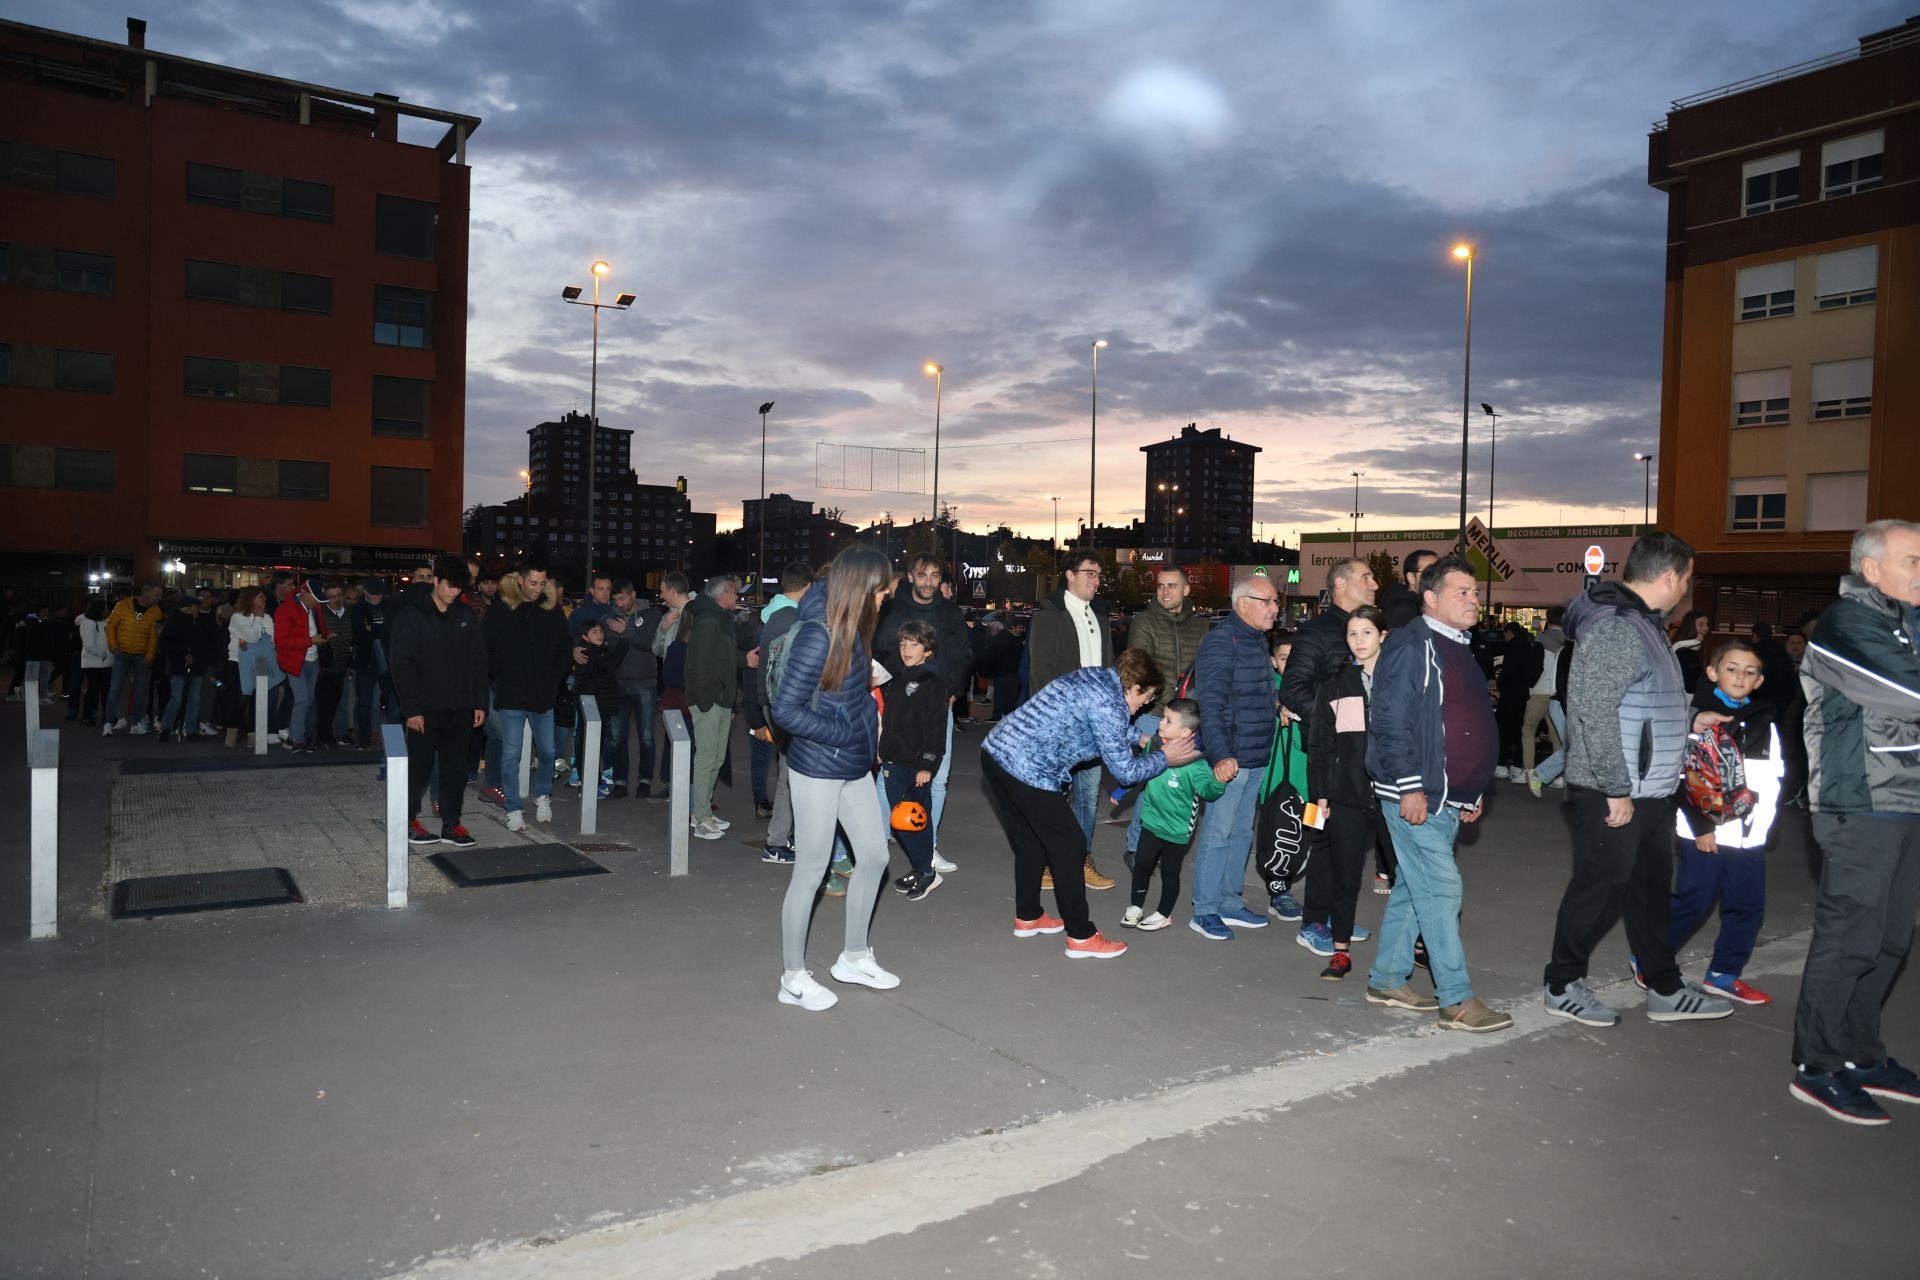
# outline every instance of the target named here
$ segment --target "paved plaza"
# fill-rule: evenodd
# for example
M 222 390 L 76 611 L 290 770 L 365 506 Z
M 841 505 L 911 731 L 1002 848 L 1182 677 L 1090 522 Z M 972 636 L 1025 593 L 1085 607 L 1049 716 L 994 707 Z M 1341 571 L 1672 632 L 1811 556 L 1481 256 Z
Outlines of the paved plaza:
M 811 1016 L 774 1001 L 784 870 L 758 861 L 743 739 L 733 748 L 739 786 L 719 794 L 730 837 L 693 844 L 690 876 L 667 876 L 667 806 L 619 800 L 601 806 L 604 876 L 454 891 L 415 868 L 413 902 L 396 912 L 378 903 L 380 789 L 370 764 L 318 765 L 279 756 L 270 768 L 140 775 L 124 763 L 220 750 L 66 735 L 61 938 L 26 943 L 24 835 L 0 856 L 0 1276 L 511 1277 L 1269 1276 L 1287 1273 L 1447 1276 L 1908 1275 L 1920 1115 L 1874 1132 L 1840 1127 L 1787 1096 L 1789 1031 L 1812 896 L 1805 817 L 1790 815 L 1771 858 L 1769 918 L 1750 975 L 1777 1003 L 1715 1023 L 1654 1026 L 1641 1015 L 1617 931 L 1594 961 L 1623 1025 L 1598 1031 L 1545 1017 L 1537 986 L 1567 859 L 1562 807 L 1504 784 L 1462 846 L 1467 953 L 1481 997 L 1516 1014 L 1512 1033 L 1470 1038 L 1363 1004 L 1360 975 L 1334 986 L 1284 925 L 1210 945 L 1181 928 L 1143 937 L 1117 929 L 1121 891 L 1093 894 L 1095 920 L 1134 949 L 1114 964 L 1068 964 L 1056 940 L 1011 938 L 1009 856 L 979 788 L 976 733 L 960 735 L 943 849 L 961 868 L 920 904 L 883 894 L 873 945 L 904 985 L 886 994 L 851 987 L 833 1011 Z M 291 849 L 319 891 L 304 904 L 136 921 L 103 919 L 103 885 L 167 851 L 198 859 Z M 19 708 L 0 710 L 0 804 L 25 811 Z M 1920 1005 L 1910 984 L 1895 989 L 1886 1024 L 1893 1050 L 1920 1057 Z M 841 902 L 822 900 L 809 952 L 818 973 L 838 950 Z M 578 806 L 564 787 L 552 834 L 572 840 Z M 1120 868 L 1121 828 L 1097 835 L 1102 866 Z M 1384 898 L 1362 894 L 1361 922 L 1376 926 Z M 475 834 L 507 839 L 486 809 Z M 1707 937 L 1684 957 L 1697 977 Z

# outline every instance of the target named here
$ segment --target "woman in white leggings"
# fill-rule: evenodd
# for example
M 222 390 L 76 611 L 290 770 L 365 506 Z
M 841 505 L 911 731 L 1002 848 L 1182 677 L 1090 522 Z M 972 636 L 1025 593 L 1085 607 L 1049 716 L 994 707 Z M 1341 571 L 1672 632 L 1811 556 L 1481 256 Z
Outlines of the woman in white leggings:
M 766 656 L 773 722 L 792 736 L 786 754 L 794 819 L 795 862 L 782 910 L 783 971 L 777 999 L 810 1011 L 824 1011 L 839 998 L 814 979 L 805 962 L 807 931 L 832 854 L 836 826 L 845 832 L 856 864 L 846 892 L 845 947 L 829 971 L 836 981 L 884 990 L 899 986 L 900 979 L 880 966 L 868 943 L 868 926 L 887 872 L 888 848 L 872 775 L 877 759 L 879 723 L 871 691 L 870 643 L 880 605 L 896 582 L 888 559 L 870 547 L 852 543 L 838 554 L 824 577 L 797 605 L 798 619 L 782 638 L 785 652 Z

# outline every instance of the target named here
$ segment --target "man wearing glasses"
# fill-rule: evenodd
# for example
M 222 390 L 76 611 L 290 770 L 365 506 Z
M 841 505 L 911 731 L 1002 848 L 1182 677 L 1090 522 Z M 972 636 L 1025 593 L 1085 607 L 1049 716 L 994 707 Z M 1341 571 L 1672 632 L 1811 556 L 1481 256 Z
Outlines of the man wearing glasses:
M 1038 694 L 1047 683 L 1077 667 L 1113 667 L 1114 656 L 1106 602 L 1095 599 L 1103 577 L 1100 559 L 1092 550 L 1078 549 L 1067 552 L 1062 562 L 1064 582 L 1062 590 L 1041 603 L 1033 617 L 1028 641 L 1030 697 Z M 1100 763 L 1096 760 L 1072 774 L 1072 809 L 1087 838 L 1085 882 L 1088 889 L 1101 890 L 1112 888 L 1114 880 L 1099 873 L 1092 862 L 1092 842 L 1101 774 Z
M 1227 784 L 1223 794 L 1208 805 L 1197 839 L 1193 873 L 1191 930 L 1212 941 L 1232 940 L 1232 929 L 1265 927 L 1267 916 L 1248 910 L 1242 899 L 1259 795 L 1259 781 L 1271 753 L 1276 715 L 1271 660 L 1266 634 L 1274 626 L 1281 605 L 1277 586 L 1265 575 L 1250 575 L 1236 583 L 1231 594 L 1234 615 L 1209 631 L 1198 647 L 1193 664 L 1194 696 L 1201 706 L 1200 745 L 1217 778 Z

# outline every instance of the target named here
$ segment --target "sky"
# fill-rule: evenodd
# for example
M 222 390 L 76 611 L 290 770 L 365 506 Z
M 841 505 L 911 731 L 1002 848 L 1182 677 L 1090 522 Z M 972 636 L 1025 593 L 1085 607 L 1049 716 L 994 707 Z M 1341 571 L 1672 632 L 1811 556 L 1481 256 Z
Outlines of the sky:
M 768 400 L 767 488 L 841 508 L 856 523 L 929 511 L 936 400 L 925 362 L 942 363 L 940 493 L 967 527 L 1050 534 L 1056 495 L 1063 534 L 1085 515 L 1091 462 L 1102 524 L 1143 515 L 1144 445 L 1194 423 L 1259 445 L 1254 519 L 1269 540 L 1349 528 L 1358 469 L 1363 530 L 1450 525 L 1459 504 L 1465 277 L 1449 246 L 1475 244 L 1469 506 L 1486 518 L 1490 435 L 1480 401 L 1499 410 L 1498 525 L 1638 519 L 1643 470 L 1631 454 L 1657 444 L 1665 197 L 1645 185 L 1647 132 L 1673 99 L 1834 51 L 1904 18 L 1913 0 L 1636 0 L 1608 3 L 1375 0 L 805 0 L 464 0 L 178 0 L 148 11 L 150 48 L 483 116 L 474 140 L 465 501 L 497 502 L 519 491 L 527 427 L 587 404 L 588 314 L 558 298 L 599 257 L 613 264 L 605 286 L 639 296 L 631 312 L 603 316 L 598 388 L 601 423 L 634 430 L 634 463 L 644 482 L 687 476 L 695 505 L 729 527 L 761 483 L 761 403 Z M 5 0 L 6 17 L 107 39 L 124 39 L 124 0 Z M 1096 452 L 1089 441 L 1092 342 L 1101 337 Z

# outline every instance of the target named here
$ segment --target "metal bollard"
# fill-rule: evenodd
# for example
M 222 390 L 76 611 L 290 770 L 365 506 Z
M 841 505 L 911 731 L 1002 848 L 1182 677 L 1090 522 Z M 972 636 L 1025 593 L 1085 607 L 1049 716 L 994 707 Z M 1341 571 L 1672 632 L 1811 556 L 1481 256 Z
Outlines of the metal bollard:
M 39 730 L 29 745 L 29 762 L 31 771 L 30 818 L 30 939 L 51 939 L 57 937 L 58 786 L 59 733 L 55 730 Z
M 685 876 L 688 872 L 688 861 L 690 805 L 690 772 L 692 749 L 690 720 L 685 712 L 669 710 L 662 713 L 672 751 L 670 821 L 671 831 L 670 858 L 670 876 Z
M 41 730 L 40 699 L 49 680 L 50 664 L 42 659 L 24 663 L 24 697 L 27 747 L 30 753 Z
M 601 714 L 594 695 L 582 695 L 578 698 L 583 722 L 584 742 L 578 744 L 582 778 L 580 809 L 580 833 L 584 835 L 597 833 L 597 818 L 598 788 L 601 769 Z
M 408 901 L 409 869 L 407 835 L 412 814 L 408 813 L 408 756 L 404 726 L 397 724 L 384 724 L 381 735 L 386 762 L 386 816 L 387 904 L 390 909 L 406 907 Z
M 268 729 L 269 677 L 262 672 L 255 675 L 254 742 L 254 753 L 258 756 L 265 756 L 268 752 Z

